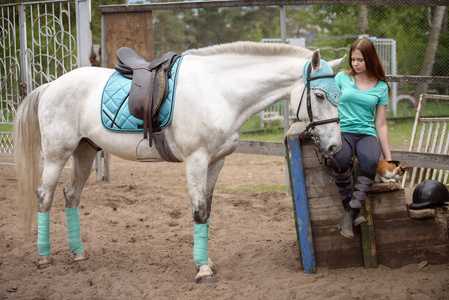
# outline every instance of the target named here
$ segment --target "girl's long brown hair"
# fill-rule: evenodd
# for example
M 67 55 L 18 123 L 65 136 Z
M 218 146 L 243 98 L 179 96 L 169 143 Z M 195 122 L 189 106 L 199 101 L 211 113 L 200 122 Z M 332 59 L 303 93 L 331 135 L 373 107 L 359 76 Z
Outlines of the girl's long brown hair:
M 362 54 L 364 58 L 367 72 L 370 76 L 382 81 L 386 83 L 388 87 L 389 96 L 391 97 L 391 90 L 389 84 L 387 83 L 385 73 L 382 65 L 375 48 L 371 40 L 366 38 L 362 38 L 355 41 L 350 48 L 349 53 L 349 65 L 351 70 L 346 72 L 350 75 L 355 75 L 356 73 L 352 66 L 352 51 L 359 50 Z

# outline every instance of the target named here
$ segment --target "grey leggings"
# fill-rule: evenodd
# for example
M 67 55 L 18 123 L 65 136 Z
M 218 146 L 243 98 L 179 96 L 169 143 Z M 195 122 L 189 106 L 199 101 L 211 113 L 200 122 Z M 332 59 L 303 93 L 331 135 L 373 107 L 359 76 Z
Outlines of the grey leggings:
M 371 135 L 356 133 L 352 133 L 342 132 L 342 148 L 334 157 L 341 169 L 342 178 L 336 178 L 336 183 L 341 200 L 346 210 L 352 210 L 358 212 L 363 205 L 369 191 L 373 183 L 381 153 L 380 145 L 376 137 Z M 358 177 L 354 185 L 354 190 L 352 191 L 350 172 L 349 166 L 352 155 L 352 147 L 355 151 L 355 154 L 359 160 L 360 172 Z M 334 174 L 338 174 L 338 170 L 336 164 L 334 164 Z

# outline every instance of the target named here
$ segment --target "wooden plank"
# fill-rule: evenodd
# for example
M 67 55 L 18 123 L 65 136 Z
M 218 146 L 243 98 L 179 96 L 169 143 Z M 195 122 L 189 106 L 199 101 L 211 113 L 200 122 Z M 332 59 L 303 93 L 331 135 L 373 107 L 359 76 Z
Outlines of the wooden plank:
M 320 197 L 312 198 L 311 199 L 309 195 L 309 205 L 310 215 L 311 221 L 313 226 L 323 227 L 324 226 L 334 226 L 335 228 L 340 218 L 344 213 L 344 209 L 338 196 L 338 194 L 330 194 Z
M 365 218 L 367 221 L 360 225 L 362 246 L 362 251 L 364 260 L 364 264 L 365 268 L 378 268 L 377 254 L 376 243 L 374 232 L 374 226 L 371 207 L 371 202 L 369 194 L 368 194 L 365 200 L 364 206 L 362 208 L 360 212 Z M 353 174 L 354 178 L 354 182 L 356 181 L 360 171 L 359 163 L 355 163 L 354 172 Z
M 449 170 L 449 156 L 444 154 L 423 153 L 407 151 L 391 151 L 393 159 L 401 162 L 409 167 L 422 167 L 438 169 Z M 246 140 L 240 140 L 235 151 L 237 153 L 265 155 L 280 156 L 285 156 L 285 147 L 283 143 L 277 142 L 254 141 Z M 311 142 L 309 145 L 303 145 L 303 147 L 311 147 L 304 149 L 303 154 L 304 165 L 311 169 L 320 166 Z M 306 142 L 307 144 L 307 140 L 302 140 Z
M 365 200 L 365 203 L 363 207 L 360 212 L 364 216 L 367 221 L 360 225 L 362 245 L 362 249 L 364 261 L 365 268 L 377 268 L 378 266 L 377 252 L 375 236 L 374 231 L 374 224 L 372 215 L 371 202 L 369 194 Z
M 449 170 L 449 155 L 442 154 L 426 153 L 415 152 L 405 151 L 391 151 L 392 156 L 393 160 L 399 160 L 405 165 L 409 167 L 422 167 Z
M 294 197 L 292 196 L 293 211 L 294 215 L 295 227 L 296 232 L 299 255 L 300 265 L 303 265 L 301 249 L 300 239 L 298 222 L 297 215 L 296 202 Z M 293 183 L 291 167 L 291 163 L 288 145 L 289 144 L 285 143 L 285 147 L 286 157 L 288 172 L 290 187 L 290 194 L 294 196 Z
M 421 83 L 425 82 L 431 84 L 439 84 L 447 86 L 449 85 L 449 77 L 447 76 L 425 76 L 405 75 L 387 75 L 386 78 L 387 82 L 392 82 L 413 83 Z
M 449 245 L 447 229 L 447 222 L 443 221 L 438 221 L 438 218 L 433 218 L 417 219 L 410 219 L 412 218 L 389 220 L 375 221 L 376 235 L 376 239 L 379 243 L 378 249 L 380 252 L 384 251 L 422 248 L 429 246 Z
M 142 57 L 148 61 L 152 61 L 154 59 L 152 11 L 145 12 L 116 14 L 107 14 L 106 17 L 106 50 L 106 67 L 113 68 L 116 61 L 116 56 L 117 50 L 121 47 L 130 47 L 140 54 Z
M 305 273 L 311 274 L 315 274 L 317 271 L 312 234 L 312 229 L 310 221 L 309 205 L 304 175 L 300 141 L 296 136 L 286 138 L 289 151 L 292 185 L 291 184 L 293 192 L 292 195 L 294 198 L 297 221 L 295 223 L 297 224 L 298 228 L 303 265 Z
M 449 263 L 449 259 L 448 255 L 449 251 L 449 245 L 429 246 L 430 245 L 420 248 L 414 248 L 394 250 L 379 251 L 378 256 L 379 262 L 383 265 L 387 267 L 394 268 L 398 268 L 403 267 L 410 264 L 418 264 L 423 261 L 428 261 L 429 264 L 445 264 Z
M 129 5 L 99 5 L 98 10 L 102 13 L 137 12 L 142 11 L 164 10 L 187 9 L 209 8 L 232 7 L 270 6 L 279 5 L 286 5 L 291 6 L 302 5 L 342 5 L 342 0 L 282 0 L 278 1 L 268 0 L 246 0 L 242 1 L 230 0 L 223 0 L 221 1 L 201 1 L 175 2 Z M 423 5 L 423 0 L 371 0 L 369 4 L 372 5 Z M 446 0 L 425 0 L 425 6 L 439 6 L 446 5 Z M 365 0 L 345 0 L 343 5 L 362 5 L 367 4 Z M 415 82 L 413 81 L 404 79 L 404 82 Z M 415 83 L 420 83 L 420 81 Z
M 340 234 L 338 229 L 335 225 L 335 223 L 330 226 L 317 226 L 316 222 L 312 222 L 312 232 L 314 239 L 316 261 L 318 266 L 334 269 L 340 268 L 363 267 L 363 258 L 360 235 L 356 234 L 354 240 L 347 239 Z M 356 232 L 360 229 L 355 228 Z
M 240 140 L 234 153 L 253 154 L 264 155 L 281 156 L 285 156 L 285 148 L 284 143 L 274 142 L 256 141 L 244 140 Z
M 404 189 L 398 189 L 398 190 L 387 192 L 382 193 L 370 194 L 371 206 L 372 211 L 373 219 L 377 221 L 382 220 L 386 220 L 403 219 L 409 217 L 405 195 Z

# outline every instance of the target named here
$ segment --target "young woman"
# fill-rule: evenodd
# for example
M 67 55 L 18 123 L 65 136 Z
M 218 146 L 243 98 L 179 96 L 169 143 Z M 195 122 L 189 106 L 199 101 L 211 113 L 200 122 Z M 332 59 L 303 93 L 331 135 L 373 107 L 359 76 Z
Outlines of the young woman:
M 391 160 L 386 114 L 386 110 L 391 94 L 390 88 L 386 81 L 385 73 L 372 41 L 366 38 L 361 38 L 353 43 L 349 52 L 349 63 L 351 70 L 339 72 L 336 76 L 336 82 L 342 92 L 339 108 L 339 113 L 342 136 L 342 149 L 334 156 L 339 166 L 334 165 L 334 172 L 341 172 L 340 178 L 336 180 L 337 188 L 346 212 L 337 225 L 342 235 L 350 239 L 354 239 L 353 227 L 366 221 L 359 213 L 370 190 L 374 180 L 381 152 L 385 160 Z M 352 192 L 349 163 L 354 150 L 359 161 L 360 171 Z

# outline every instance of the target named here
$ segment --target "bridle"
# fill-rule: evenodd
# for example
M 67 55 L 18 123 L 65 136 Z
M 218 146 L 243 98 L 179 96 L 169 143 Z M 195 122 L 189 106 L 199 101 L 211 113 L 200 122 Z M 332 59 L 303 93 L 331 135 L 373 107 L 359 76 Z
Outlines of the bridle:
M 307 70 L 306 87 L 303 91 L 297 110 L 296 116 L 299 121 L 299 113 L 300 109 L 304 96 L 305 89 L 307 92 L 307 111 L 310 122 L 305 129 L 302 134 L 309 133 L 313 137 L 315 148 L 319 151 L 323 153 L 327 156 L 332 159 L 332 155 L 322 148 L 318 138 L 315 137 L 312 131 L 316 126 L 334 122 L 340 123 L 340 118 L 333 118 L 322 120 L 314 121 L 313 116 L 311 101 L 310 88 L 310 82 L 314 80 L 325 78 L 334 78 L 336 74 L 330 74 L 322 75 L 311 77 L 311 70 L 312 68 L 310 63 Z
M 331 178 L 331 181 L 337 178 L 344 178 L 341 174 L 341 169 L 338 163 L 334 158 L 332 154 L 323 149 L 319 140 L 313 133 L 313 130 L 316 126 L 334 122 L 340 123 L 339 117 L 335 118 L 331 118 L 323 120 L 314 121 L 311 103 L 310 86 L 310 82 L 314 80 L 325 78 L 334 78 L 336 74 L 328 74 L 311 77 L 311 70 L 312 68 L 310 63 L 307 70 L 306 87 L 303 91 L 297 110 L 296 116 L 299 121 L 299 113 L 300 109 L 304 96 L 305 89 L 307 92 L 307 111 L 310 122 L 305 129 L 300 135 L 309 134 L 313 140 L 316 154 L 318 160 L 321 166 L 325 171 Z M 337 175 L 331 174 L 324 166 L 324 157 L 321 161 L 317 153 L 320 152 L 326 157 L 332 161 L 332 163 L 336 165 L 339 171 Z M 355 155 L 354 150 L 352 146 L 348 140 L 348 143 L 351 147 L 354 157 Z M 352 174 L 353 170 L 349 173 L 349 177 Z

